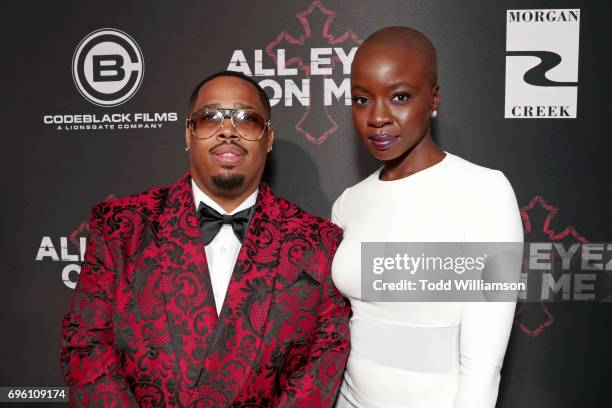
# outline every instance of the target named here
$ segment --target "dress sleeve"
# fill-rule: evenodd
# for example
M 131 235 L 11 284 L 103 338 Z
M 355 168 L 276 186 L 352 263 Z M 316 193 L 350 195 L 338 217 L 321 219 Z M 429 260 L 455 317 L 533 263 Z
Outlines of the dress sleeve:
M 343 230 L 345 229 L 345 225 L 342 219 L 341 213 L 341 209 L 344 198 L 346 194 L 347 190 L 343 190 L 345 191 L 337 198 L 332 207 L 331 217 L 331 221 L 335 224 L 342 228 Z
M 513 322 L 516 302 L 469 302 L 464 304 L 461 322 L 460 343 L 460 375 L 458 388 L 453 408 L 495 408 L 500 380 L 500 372 Z M 523 242 L 523 230 L 518 206 L 512 187 L 504 175 L 498 171 L 489 171 L 477 179 L 470 194 L 472 204 L 467 213 L 466 241 L 477 242 Z

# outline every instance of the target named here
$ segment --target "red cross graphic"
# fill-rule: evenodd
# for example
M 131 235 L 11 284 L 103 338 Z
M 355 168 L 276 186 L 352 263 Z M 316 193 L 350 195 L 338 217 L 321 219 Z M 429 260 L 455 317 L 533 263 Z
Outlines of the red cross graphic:
M 524 227 L 525 239 L 526 242 L 540 242 L 545 241 L 562 242 L 566 245 L 576 242 L 585 243 L 589 241 L 577 231 L 575 227 L 569 225 L 557 232 L 553 229 L 552 224 L 555 217 L 558 213 L 559 209 L 547 203 L 542 196 L 535 196 L 528 204 L 520 209 L 520 212 Z M 521 332 L 535 338 L 540 335 L 555 322 L 555 318 L 546 303 L 540 302 L 535 303 L 520 303 L 515 315 L 514 323 L 519 328 Z M 524 265 L 526 269 L 528 265 Z
M 311 69 L 310 62 L 306 62 L 302 56 L 297 55 L 300 51 L 309 50 L 311 46 L 321 46 L 317 42 L 332 46 L 338 46 L 344 43 L 352 47 L 358 45 L 362 42 L 353 31 L 348 29 L 338 35 L 333 34 L 331 27 L 338 13 L 322 5 L 321 0 L 315 0 L 304 10 L 295 14 L 303 29 L 303 33 L 296 38 L 286 31 L 280 32 L 275 39 L 265 47 L 266 54 L 276 62 L 277 58 L 276 49 L 283 48 L 287 50 L 286 68 L 297 67 L 306 78 L 311 78 Z M 322 100 L 321 103 L 311 103 L 305 107 L 304 113 L 294 127 L 297 131 L 305 136 L 308 141 L 315 144 L 322 144 L 338 129 L 338 125 L 330 113 L 328 107 L 323 105 Z M 308 126 L 308 119 L 311 114 L 322 109 L 322 114 L 316 115 L 314 119 L 319 120 L 322 116 L 328 121 L 323 130 L 313 130 L 312 126 Z M 331 59 L 332 68 L 341 61 L 334 55 Z M 322 88 L 322 80 L 317 84 Z M 290 54 L 289 50 L 296 51 Z M 313 88 L 311 80 L 311 93 Z

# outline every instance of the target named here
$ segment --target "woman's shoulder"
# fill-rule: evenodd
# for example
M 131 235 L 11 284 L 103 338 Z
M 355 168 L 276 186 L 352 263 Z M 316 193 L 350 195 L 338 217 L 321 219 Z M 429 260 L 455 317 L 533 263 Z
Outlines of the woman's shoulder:
M 376 180 L 378 180 L 379 175 L 381 168 L 379 168 L 364 179 L 351 186 L 347 187 L 337 199 L 336 201 L 343 199 L 347 196 L 355 197 L 364 194 L 369 194 L 375 188 L 376 184 Z
M 459 187 L 479 191 L 485 192 L 491 189 L 505 188 L 509 186 L 509 182 L 502 171 L 474 163 L 456 155 L 447 152 L 447 157 L 448 163 L 446 167 L 446 175 L 447 181 Z
M 372 190 L 375 186 L 375 182 L 378 178 L 381 169 L 380 168 L 359 182 L 345 189 L 335 201 L 332 207 L 331 221 L 343 228 L 345 227 L 345 222 L 342 220 L 346 217 L 343 214 L 348 210 L 347 206 L 352 206 L 352 203 L 360 203 L 360 197 L 364 197 L 372 194 Z
M 466 179 L 471 180 L 490 175 L 502 173 L 498 170 L 474 163 L 462 157 L 446 152 L 447 156 L 445 159 L 449 161 L 446 167 L 449 171 L 450 174 L 455 174 Z

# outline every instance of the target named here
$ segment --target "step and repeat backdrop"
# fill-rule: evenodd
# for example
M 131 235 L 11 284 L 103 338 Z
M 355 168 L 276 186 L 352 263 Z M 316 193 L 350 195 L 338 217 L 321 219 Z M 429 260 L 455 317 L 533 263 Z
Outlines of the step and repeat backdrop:
M 609 24 L 612 7 L 608 1 L 488 0 L 452 1 L 378 0 L 206 1 L 164 2 L 111 0 L 102 2 L 12 2 L 4 4 L 2 31 L 2 116 L 3 152 L 2 282 L 0 286 L 2 342 L 1 386 L 63 386 L 59 365 L 60 323 L 78 278 L 87 236 L 86 217 L 91 206 L 104 199 L 126 195 L 177 181 L 187 166 L 183 135 L 189 94 L 196 83 L 217 70 L 232 69 L 253 76 L 271 96 L 276 140 L 266 175 L 275 192 L 328 219 L 333 201 L 346 188 L 372 173 L 380 164 L 370 158 L 353 131 L 350 110 L 350 64 L 357 46 L 372 32 L 384 26 L 407 25 L 426 33 L 438 49 L 441 104 L 433 129 L 436 141 L 447 151 L 484 166 L 500 169 L 513 184 L 521 209 L 526 241 L 538 242 L 541 253 L 566 255 L 587 242 L 595 244 L 589 263 L 577 271 L 542 274 L 523 297 L 541 302 L 520 302 L 503 370 L 498 408 L 578 408 L 610 406 L 612 308 L 596 291 L 610 268 L 611 236 L 612 86 L 609 80 L 612 31 Z

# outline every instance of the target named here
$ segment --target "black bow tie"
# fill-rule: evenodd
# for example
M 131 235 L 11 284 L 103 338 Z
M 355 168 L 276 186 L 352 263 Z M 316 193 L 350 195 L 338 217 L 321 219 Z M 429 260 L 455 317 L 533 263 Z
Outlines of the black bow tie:
M 202 233 L 204 244 L 207 245 L 214 239 L 220 230 L 223 224 L 228 224 L 232 226 L 233 231 L 240 242 L 243 240 L 253 207 L 243 210 L 232 215 L 222 214 L 200 201 L 197 211 L 199 216 L 199 222 Z

